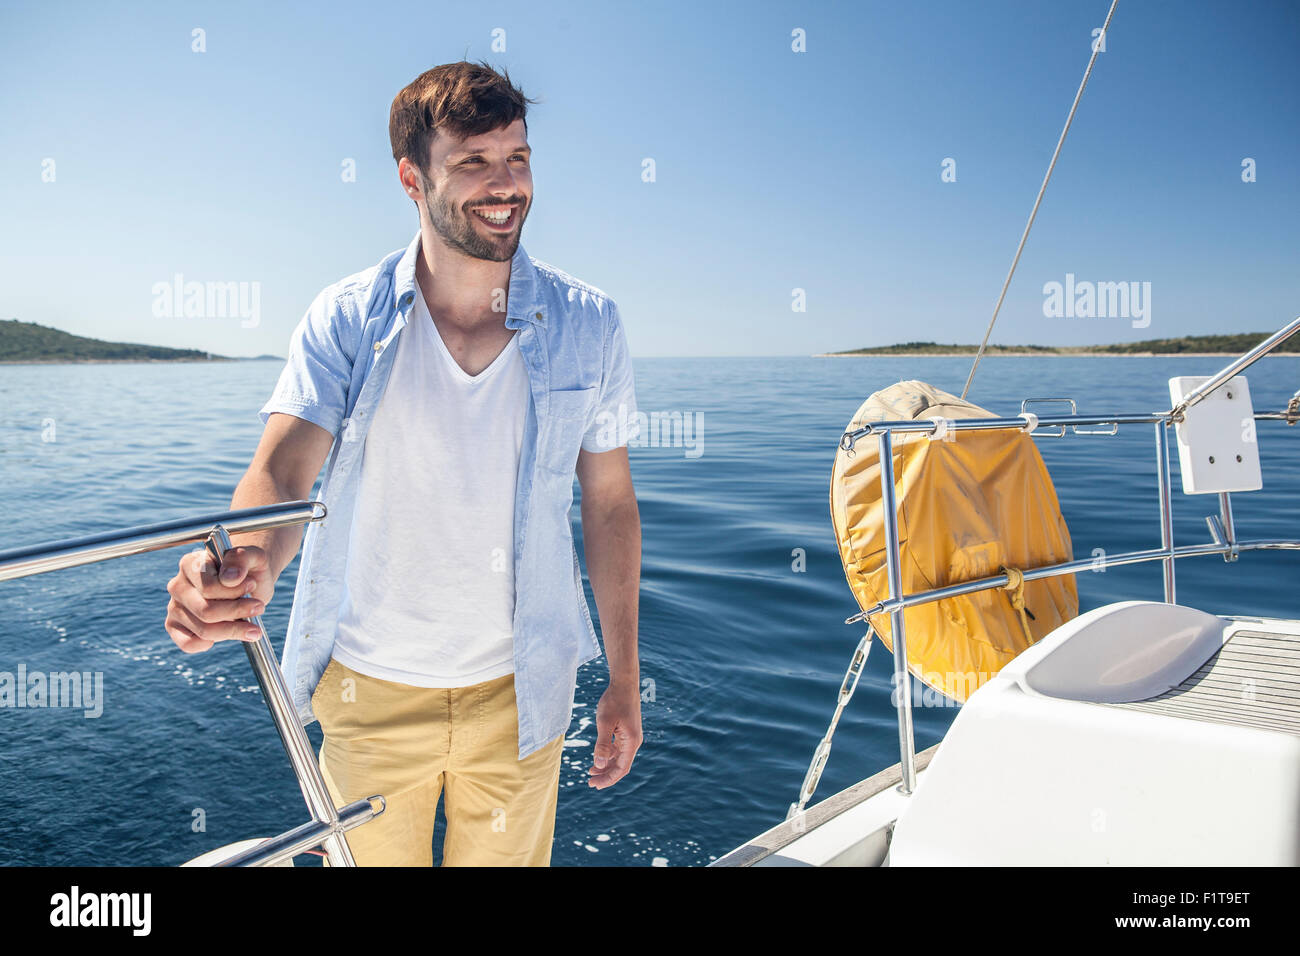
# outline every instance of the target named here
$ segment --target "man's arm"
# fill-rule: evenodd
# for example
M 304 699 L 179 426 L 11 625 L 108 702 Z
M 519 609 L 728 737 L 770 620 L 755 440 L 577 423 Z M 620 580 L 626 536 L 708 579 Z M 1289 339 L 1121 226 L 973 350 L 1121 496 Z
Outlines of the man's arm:
M 236 488 L 231 503 L 231 510 L 287 501 L 307 500 L 335 438 L 324 429 L 306 420 L 282 413 L 269 415 L 261 440 L 248 469 Z M 300 548 L 305 526 L 294 525 L 263 531 L 231 535 L 233 545 L 258 547 L 267 552 L 272 580 L 276 580 Z
M 209 650 L 217 640 L 255 640 L 261 634 L 245 620 L 263 611 L 272 598 L 276 580 L 293 558 L 301 544 L 303 528 L 297 525 L 232 535 L 232 546 L 222 562 L 223 579 L 219 580 L 205 551 L 192 552 L 181 557 L 178 572 L 165 588 L 171 596 L 164 627 L 181 650 L 191 653 Z M 232 510 L 307 498 L 335 438 L 317 425 L 287 414 L 270 414 L 253 461 L 236 488 L 231 503 Z
M 594 765 L 589 771 L 589 784 L 603 790 L 625 776 L 642 741 L 637 630 L 641 550 L 641 528 L 626 446 L 603 452 L 580 451 L 576 471 L 581 487 L 581 521 L 588 574 L 597 605 L 611 682 L 597 705 L 598 740 L 594 750 Z

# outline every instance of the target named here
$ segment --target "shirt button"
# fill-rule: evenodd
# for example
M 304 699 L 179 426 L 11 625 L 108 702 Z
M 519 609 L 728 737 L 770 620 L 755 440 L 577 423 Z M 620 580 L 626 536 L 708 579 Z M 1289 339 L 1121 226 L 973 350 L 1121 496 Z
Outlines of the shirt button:
M 542 314 L 541 312 L 537 312 L 536 314 L 535 312 L 535 318 L 539 319 L 539 320 L 543 318 Z
M 379 343 L 375 343 L 373 347 L 375 352 L 380 352 L 382 349 L 382 345 Z

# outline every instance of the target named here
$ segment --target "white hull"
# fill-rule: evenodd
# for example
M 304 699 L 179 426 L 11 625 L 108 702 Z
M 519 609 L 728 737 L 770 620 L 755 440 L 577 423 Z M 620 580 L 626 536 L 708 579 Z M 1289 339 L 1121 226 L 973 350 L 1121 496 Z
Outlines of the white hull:
M 1300 621 L 1216 616 L 1177 605 L 1125 601 L 1084 614 L 1031 647 L 971 696 L 941 743 L 916 756 L 917 780 L 913 794 L 901 793 L 899 764 L 808 808 L 801 818 L 785 821 L 714 862 L 719 866 L 1046 865 L 1300 865 Z

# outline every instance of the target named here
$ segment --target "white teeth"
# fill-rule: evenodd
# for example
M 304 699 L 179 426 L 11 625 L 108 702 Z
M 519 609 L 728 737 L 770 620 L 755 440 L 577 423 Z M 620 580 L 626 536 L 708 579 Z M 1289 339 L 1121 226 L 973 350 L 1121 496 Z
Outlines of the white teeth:
M 496 224 L 504 224 L 511 216 L 513 210 L 508 210 L 501 212 L 486 213 L 479 210 L 474 210 L 476 214 Z

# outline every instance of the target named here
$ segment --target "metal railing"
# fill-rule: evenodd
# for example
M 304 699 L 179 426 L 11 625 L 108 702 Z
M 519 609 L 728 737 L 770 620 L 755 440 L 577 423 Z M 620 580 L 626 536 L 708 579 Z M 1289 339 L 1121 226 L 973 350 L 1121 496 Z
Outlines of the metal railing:
M 274 864 L 319 845 L 325 850 L 331 866 L 356 866 L 344 832 L 377 817 L 386 807 L 380 794 L 336 809 L 304 729 L 299 720 L 284 676 L 276 661 L 266 628 L 260 615 L 249 619 L 261 631 L 257 641 L 242 642 L 310 813 L 311 821 L 214 864 L 220 866 L 262 866 Z M 231 546 L 229 535 L 303 524 L 324 519 L 327 510 L 321 502 L 295 501 L 130 527 L 79 537 L 0 551 L 0 582 L 185 544 L 204 544 L 217 562 Z
M 1121 425 L 1154 424 L 1161 540 L 1160 548 L 1105 555 L 1106 567 L 1154 561 L 1162 561 L 1165 602 L 1176 602 L 1175 560 L 1186 557 L 1219 554 L 1227 561 L 1235 561 L 1240 552 L 1265 549 L 1300 549 L 1300 540 L 1280 539 L 1241 541 L 1236 539 L 1229 493 L 1219 492 L 1219 515 L 1207 517 L 1212 543 L 1178 546 L 1173 543 L 1172 502 L 1168 439 L 1168 427 L 1181 421 L 1186 411 L 1300 330 L 1300 316 L 1213 375 L 1167 412 L 1079 416 L 1071 399 L 1025 399 L 1019 417 L 943 420 L 875 421 L 843 433 L 839 447 L 850 452 L 858 440 L 874 435 L 878 444 L 888 597 L 845 621 L 852 624 L 887 612 L 891 624 L 897 704 L 901 783 L 898 789 L 906 795 L 914 791 L 916 778 L 911 685 L 908 673 L 904 608 L 1010 584 L 1009 575 L 1000 574 L 911 594 L 902 591 L 893 460 L 893 436 L 897 433 L 934 433 L 939 429 L 975 431 L 1017 429 L 1036 434 L 1039 428 L 1060 428 L 1047 437 L 1063 437 L 1067 427 L 1081 435 L 1113 435 Z M 1092 557 L 1022 570 L 1025 581 L 1075 573 L 1096 566 Z M 1038 416 L 1025 410 L 1031 402 L 1067 402 L 1072 414 Z M 1294 398 L 1286 410 L 1254 414 L 1255 420 L 1280 420 L 1295 424 L 1297 403 Z M 1110 430 L 1079 430 L 1079 426 L 1111 426 Z M 800 795 L 807 801 L 808 781 Z

